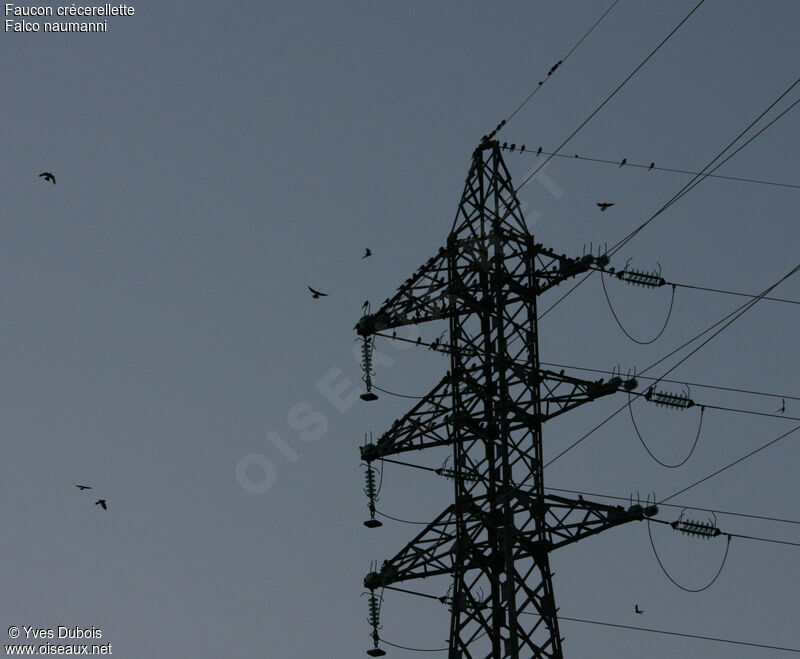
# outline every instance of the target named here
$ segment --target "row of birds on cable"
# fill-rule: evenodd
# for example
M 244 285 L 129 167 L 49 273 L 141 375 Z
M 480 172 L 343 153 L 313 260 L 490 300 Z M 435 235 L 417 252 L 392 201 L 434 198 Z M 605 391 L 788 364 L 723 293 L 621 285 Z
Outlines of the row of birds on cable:
M 318 299 L 321 297 L 325 297 L 329 295 L 311 287 L 312 286 L 307 286 L 312 295 L 312 299 Z M 363 256 L 362 255 L 362 260 L 368 258 L 372 256 L 372 252 L 369 248 L 365 248 L 365 252 Z
M 514 152 L 516 148 L 516 143 L 509 144 L 505 141 L 500 148 Z M 623 157 L 619 164 L 619 167 L 624 167 L 627 163 L 627 158 Z M 540 145 L 536 151 L 536 157 L 542 154 L 543 149 Z M 519 153 L 524 153 L 526 150 L 526 145 L 520 145 Z M 648 171 L 654 169 L 655 165 L 654 161 L 649 164 Z M 580 155 L 575 153 L 573 158 L 580 159 Z M 556 155 L 554 154 L 546 154 L 549 155 Z
M 107 510 L 107 503 L 105 499 L 98 499 L 94 505 L 100 505 L 103 510 Z M 86 485 L 81 485 L 79 484 L 75 486 L 81 491 L 85 490 L 89 490 L 93 487 Z

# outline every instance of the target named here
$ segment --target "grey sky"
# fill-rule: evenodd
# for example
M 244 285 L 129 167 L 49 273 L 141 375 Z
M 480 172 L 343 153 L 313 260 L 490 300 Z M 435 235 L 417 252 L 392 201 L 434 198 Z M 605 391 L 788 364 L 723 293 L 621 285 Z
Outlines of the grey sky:
M 477 141 L 513 109 L 605 10 L 611 1 L 468 3 L 225 3 L 134 1 L 135 16 L 111 19 L 105 35 L 1 34 L 0 53 L 4 74 L 2 153 L 3 222 L 0 243 L 0 420 L 2 431 L 2 625 L 96 626 L 119 657 L 357 657 L 371 645 L 361 582 L 372 561 L 390 557 L 421 528 L 392 522 L 369 532 L 357 446 L 370 429 L 377 437 L 414 402 L 389 396 L 341 411 L 316 386 L 327 375 L 359 382 L 352 329 L 365 298 L 379 304 L 446 240 Z M 800 3 L 709 0 L 565 148 L 565 153 L 699 171 L 797 78 Z M 798 548 L 734 538 L 723 574 L 711 589 L 691 596 L 668 583 L 653 557 L 645 525 L 633 523 L 552 555 L 556 599 L 561 615 L 798 648 Z M 659 261 L 669 281 L 749 292 L 761 291 L 798 264 L 797 189 L 708 179 L 648 226 L 611 264 L 650 269 Z M 500 140 L 553 151 L 697 3 L 622 0 L 503 131 Z M 537 241 L 576 256 L 591 242 L 616 242 L 658 209 L 690 179 L 686 175 L 572 160 L 555 158 L 545 171 L 559 192 L 535 179 L 519 192 Z M 616 495 L 654 492 L 662 499 L 793 427 L 791 421 L 707 410 L 697 450 L 685 467 L 663 470 L 646 455 L 626 415 L 620 415 L 546 470 L 546 485 Z M 615 324 L 594 277 L 540 322 L 542 360 L 603 369 L 647 366 L 742 303 L 743 299 L 679 289 L 670 323 L 660 340 L 645 348 L 627 341 Z M 672 378 L 798 396 L 797 306 L 763 301 L 673 373 Z M 678 503 L 799 520 L 797 483 L 799 433 L 675 499 Z M 563 622 L 568 657 L 772 657 L 776 652 Z M 797 108 L 721 167 L 719 174 L 800 184 Z M 419 649 L 446 646 L 448 612 L 439 603 L 387 592 L 381 619 L 386 640 Z M 452 486 L 429 475 L 387 466 L 378 508 L 395 517 L 426 522 L 448 504 Z M 653 538 L 673 577 L 690 588 L 705 584 L 719 568 L 725 540 L 699 541 L 655 525 Z M 443 355 L 378 343 L 394 364 L 377 366 L 376 384 L 394 392 L 423 396 L 449 366 Z M 634 411 L 650 447 L 663 461 L 680 461 L 695 437 L 699 411 L 670 412 L 639 404 Z M 647 339 L 658 331 L 668 307 L 669 291 L 644 291 L 612 282 L 607 289 L 630 333 Z M 545 452 L 551 458 L 626 401 L 618 397 L 597 402 L 544 427 Z M 800 542 L 798 526 L 719 515 L 723 531 Z M 692 388 L 697 402 L 774 413 L 781 400 Z M 250 453 L 273 466 L 276 481 L 265 494 L 248 493 L 235 470 Z M 289 413 L 306 414 L 310 403 L 324 432 L 304 440 Z M 518 183 L 541 161 L 531 154 L 505 154 Z M 800 279 L 776 288 L 776 296 L 800 300 Z M 439 596 L 446 583 L 411 584 Z M 267 436 L 272 431 L 286 442 L 285 456 Z M 800 416 L 800 401 L 789 400 L 785 415 Z M 672 522 L 681 511 L 665 507 L 659 517 Z M 307 284 L 331 294 L 312 301 Z M 246 478 L 263 481 L 263 471 L 251 466 Z M 800 98 L 797 87 L 775 111 Z M 392 657 L 422 656 L 386 647 Z M 595 202 L 616 202 L 601 215 Z M 36 176 L 53 171 L 55 186 Z M 91 504 L 107 498 L 108 512 Z

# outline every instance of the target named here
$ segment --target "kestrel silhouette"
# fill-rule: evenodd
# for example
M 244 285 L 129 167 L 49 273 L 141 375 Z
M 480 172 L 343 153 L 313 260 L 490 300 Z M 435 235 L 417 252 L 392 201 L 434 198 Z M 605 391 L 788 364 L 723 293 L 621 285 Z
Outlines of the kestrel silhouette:
M 328 296 L 328 294 L 323 293 L 316 290 L 308 286 L 308 288 L 311 292 L 313 297 L 313 299 L 317 299 L 322 296 Z
M 635 613 L 639 614 L 643 614 L 645 612 L 639 608 L 637 603 L 635 606 Z
M 361 258 L 364 259 L 370 257 L 372 254 L 371 250 L 369 248 L 365 248 L 365 253 L 363 257 Z
M 602 213 L 603 212 L 608 208 L 609 208 L 614 205 L 614 203 L 604 202 L 598 202 L 597 205 L 600 209 Z
M 47 181 L 53 182 L 51 183 L 56 184 L 55 178 L 53 174 L 49 172 L 44 172 L 39 175 L 39 177 L 45 177 L 43 178 Z
M 619 166 L 621 167 L 625 165 L 627 162 L 627 158 L 623 158 Z
M 83 490 L 92 489 L 91 486 L 81 485 L 76 485 L 76 486 L 79 490 Z
M 542 152 L 542 148 L 543 147 L 539 146 L 537 152 L 537 158 Z
M 648 171 L 653 169 L 654 167 L 654 162 L 651 162 L 650 167 L 649 165 Z
M 96 504 L 94 505 L 99 505 L 105 510 L 107 510 L 106 501 L 105 499 L 100 499 L 94 503 Z

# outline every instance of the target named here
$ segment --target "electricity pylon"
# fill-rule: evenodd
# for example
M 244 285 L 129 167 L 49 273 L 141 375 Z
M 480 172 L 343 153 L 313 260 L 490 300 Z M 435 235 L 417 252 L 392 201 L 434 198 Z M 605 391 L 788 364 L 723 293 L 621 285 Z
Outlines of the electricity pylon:
M 605 255 L 569 258 L 535 243 L 528 230 L 497 141 L 484 139 L 474 154 L 459 208 L 446 244 L 373 313 L 361 318 L 356 326 L 367 356 L 375 336 L 396 327 L 448 319 L 450 339 L 437 347 L 450 353 L 450 371 L 425 397 L 376 441 L 360 448 L 362 457 L 367 463 L 401 453 L 445 446 L 452 447 L 452 468 L 445 470 L 454 483 L 454 501 L 395 555 L 365 577 L 364 584 L 370 591 L 406 581 L 449 575 L 452 580 L 446 602 L 450 608 L 449 658 L 563 657 L 549 558 L 550 551 L 624 523 L 655 514 L 655 506 L 625 508 L 545 494 L 543 479 L 542 425 L 548 420 L 601 397 L 637 386 L 635 379 L 585 380 L 540 368 L 537 322 L 537 298 L 562 282 L 608 260 Z M 368 654 L 380 657 L 377 614 L 371 616 L 375 646 Z M 366 359 L 367 399 L 372 399 L 369 364 Z

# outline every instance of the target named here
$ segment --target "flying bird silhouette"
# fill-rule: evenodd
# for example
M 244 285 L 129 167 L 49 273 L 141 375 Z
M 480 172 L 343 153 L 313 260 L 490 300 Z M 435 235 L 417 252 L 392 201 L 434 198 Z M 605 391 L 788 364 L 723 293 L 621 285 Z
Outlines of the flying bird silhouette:
M 364 259 L 370 257 L 372 254 L 371 250 L 369 248 L 365 248 L 365 253 L 363 257 L 361 258 Z
M 56 184 L 55 178 L 53 174 L 49 172 L 44 172 L 40 174 L 39 173 L 39 177 L 45 177 L 43 178 L 47 181 L 53 182 L 51 183 Z
M 316 290 L 309 286 L 308 285 L 308 289 L 311 291 L 313 299 L 317 299 L 322 296 L 328 296 L 328 294 L 323 293 Z
M 600 209 L 602 213 L 603 212 L 608 208 L 609 208 L 614 205 L 614 203 L 604 202 L 598 202 L 597 205 Z
M 638 604 L 635 604 L 635 613 L 639 614 L 643 614 L 644 612 L 643 610 L 639 609 Z
M 79 490 L 83 490 L 92 489 L 91 486 L 81 485 L 76 485 L 76 486 Z
M 627 162 L 627 158 L 623 158 L 619 166 L 621 167 L 625 165 Z
M 96 504 L 94 505 L 99 505 L 105 510 L 107 510 L 106 501 L 105 499 L 100 499 L 94 503 Z
M 648 171 L 653 169 L 654 167 L 654 162 L 651 162 L 650 167 L 649 165 Z

